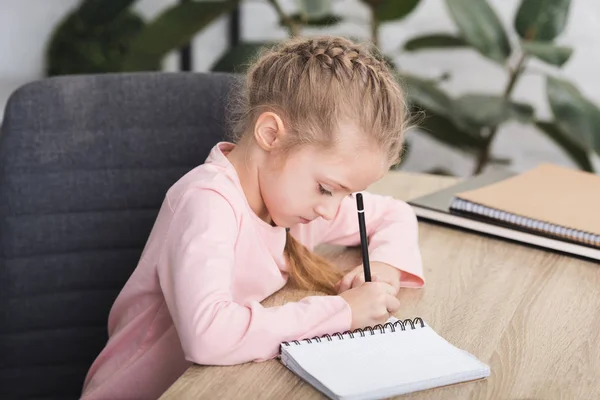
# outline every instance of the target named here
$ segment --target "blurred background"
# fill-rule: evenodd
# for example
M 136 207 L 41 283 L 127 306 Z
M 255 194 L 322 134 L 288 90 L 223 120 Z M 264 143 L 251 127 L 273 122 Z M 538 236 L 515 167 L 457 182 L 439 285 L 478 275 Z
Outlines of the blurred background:
M 375 42 L 397 73 L 419 125 L 407 134 L 408 149 L 400 170 L 468 176 L 490 168 L 509 168 L 520 172 L 543 162 L 550 162 L 596 172 L 600 171 L 600 82 L 597 76 L 600 65 L 600 2 L 596 0 L 258 0 L 232 1 L 144 0 L 0 0 L 0 111 L 14 90 L 30 81 L 56 75 L 150 70 L 199 72 L 210 71 L 243 72 L 245 64 L 260 47 L 296 35 L 334 34 Z

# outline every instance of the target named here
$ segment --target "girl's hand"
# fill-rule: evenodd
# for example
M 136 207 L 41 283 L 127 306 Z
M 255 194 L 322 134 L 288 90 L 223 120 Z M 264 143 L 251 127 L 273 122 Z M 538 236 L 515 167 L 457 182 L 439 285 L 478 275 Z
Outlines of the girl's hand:
M 383 282 L 389 284 L 394 290 L 393 294 L 394 296 L 398 294 L 400 287 L 400 280 L 401 274 L 400 270 L 388 264 L 377 262 L 370 263 L 371 269 L 371 277 L 373 282 Z M 364 272 L 362 264 L 349 271 L 336 285 L 336 289 L 338 294 L 346 291 L 352 288 L 358 287 L 365 283 Z
M 368 282 L 356 287 L 348 290 L 340 295 L 348 304 L 351 308 L 352 316 L 351 329 L 363 328 L 367 326 L 372 326 L 383 323 L 394 313 L 400 308 L 400 302 L 395 296 L 393 287 L 386 283 L 380 282 Z

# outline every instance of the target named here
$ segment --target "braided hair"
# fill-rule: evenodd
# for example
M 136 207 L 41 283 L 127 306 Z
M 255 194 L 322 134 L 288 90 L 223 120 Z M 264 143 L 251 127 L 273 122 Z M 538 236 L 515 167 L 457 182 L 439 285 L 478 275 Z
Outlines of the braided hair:
M 247 134 L 260 114 L 267 111 L 275 112 L 281 117 L 289 134 L 285 136 L 284 151 L 290 151 L 302 145 L 315 145 L 325 149 L 334 147 L 343 133 L 337 127 L 343 120 L 356 124 L 387 156 L 390 166 L 399 162 L 406 128 L 406 105 L 402 91 L 390 68 L 379 54 L 366 46 L 341 37 L 321 36 L 304 38 L 298 37 L 292 38 L 262 52 L 249 68 L 237 105 L 237 117 L 234 121 L 234 140 L 239 140 Z M 326 261 L 295 240 L 288 231 L 285 249 L 289 266 L 289 276 L 291 283 L 300 288 L 321 290 L 327 293 L 333 293 L 335 284 L 342 275 Z

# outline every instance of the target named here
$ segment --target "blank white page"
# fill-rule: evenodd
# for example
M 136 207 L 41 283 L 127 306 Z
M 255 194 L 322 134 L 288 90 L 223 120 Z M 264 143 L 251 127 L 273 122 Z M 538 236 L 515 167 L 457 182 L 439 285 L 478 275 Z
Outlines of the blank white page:
M 343 341 L 336 337 L 331 341 L 325 340 L 286 347 L 283 351 L 282 360 L 289 368 L 308 381 L 315 380 L 319 383 L 310 382 L 321 391 L 323 386 L 336 396 L 323 392 L 333 398 L 359 399 L 387 397 L 465 381 L 487 377 L 490 372 L 489 367 L 467 352 L 457 348 L 449 343 L 428 326 L 405 330 L 372 335 L 368 333 L 364 336 L 356 335 L 352 338 L 345 335 Z

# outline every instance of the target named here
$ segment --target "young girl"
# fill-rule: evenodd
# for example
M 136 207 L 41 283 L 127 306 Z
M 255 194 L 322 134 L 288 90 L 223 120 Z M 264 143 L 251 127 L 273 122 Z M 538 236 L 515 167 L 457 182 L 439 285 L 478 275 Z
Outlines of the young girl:
M 384 63 L 365 48 L 341 38 L 320 37 L 290 40 L 263 54 L 249 70 L 244 91 L 244 108 L 236 128 L 237 144 L 217 143 L 204 164 L 193 169 L 170 188 L 137 267 L 113 305 L 108 322 L 110 339 L 88 372 L 82 395 L 86 399 L 157 399 L 191 364 L 227 365 L 275 358 L 281 342 L 346 331 L 383 322 L 400 307 L 396 296 L 400 287 L 420 287 L 424 284 L 417 235 L 417 220 L 407 204 L 387 197 L 364 194 L 365 208 L 373 282 L 364 283 L 361 265 L 341 277 L 337 270 L 309 251 L 321 242 L 352 246 L 360 243 L 354 192 L 362 191 L 383 176 L 398 160 L 402 147 L 406 108 L 400 88 Z M 260 302 L 287 284 L 324 291 L 330 295 L 308 297 L 276 307 L 264 308 Z

